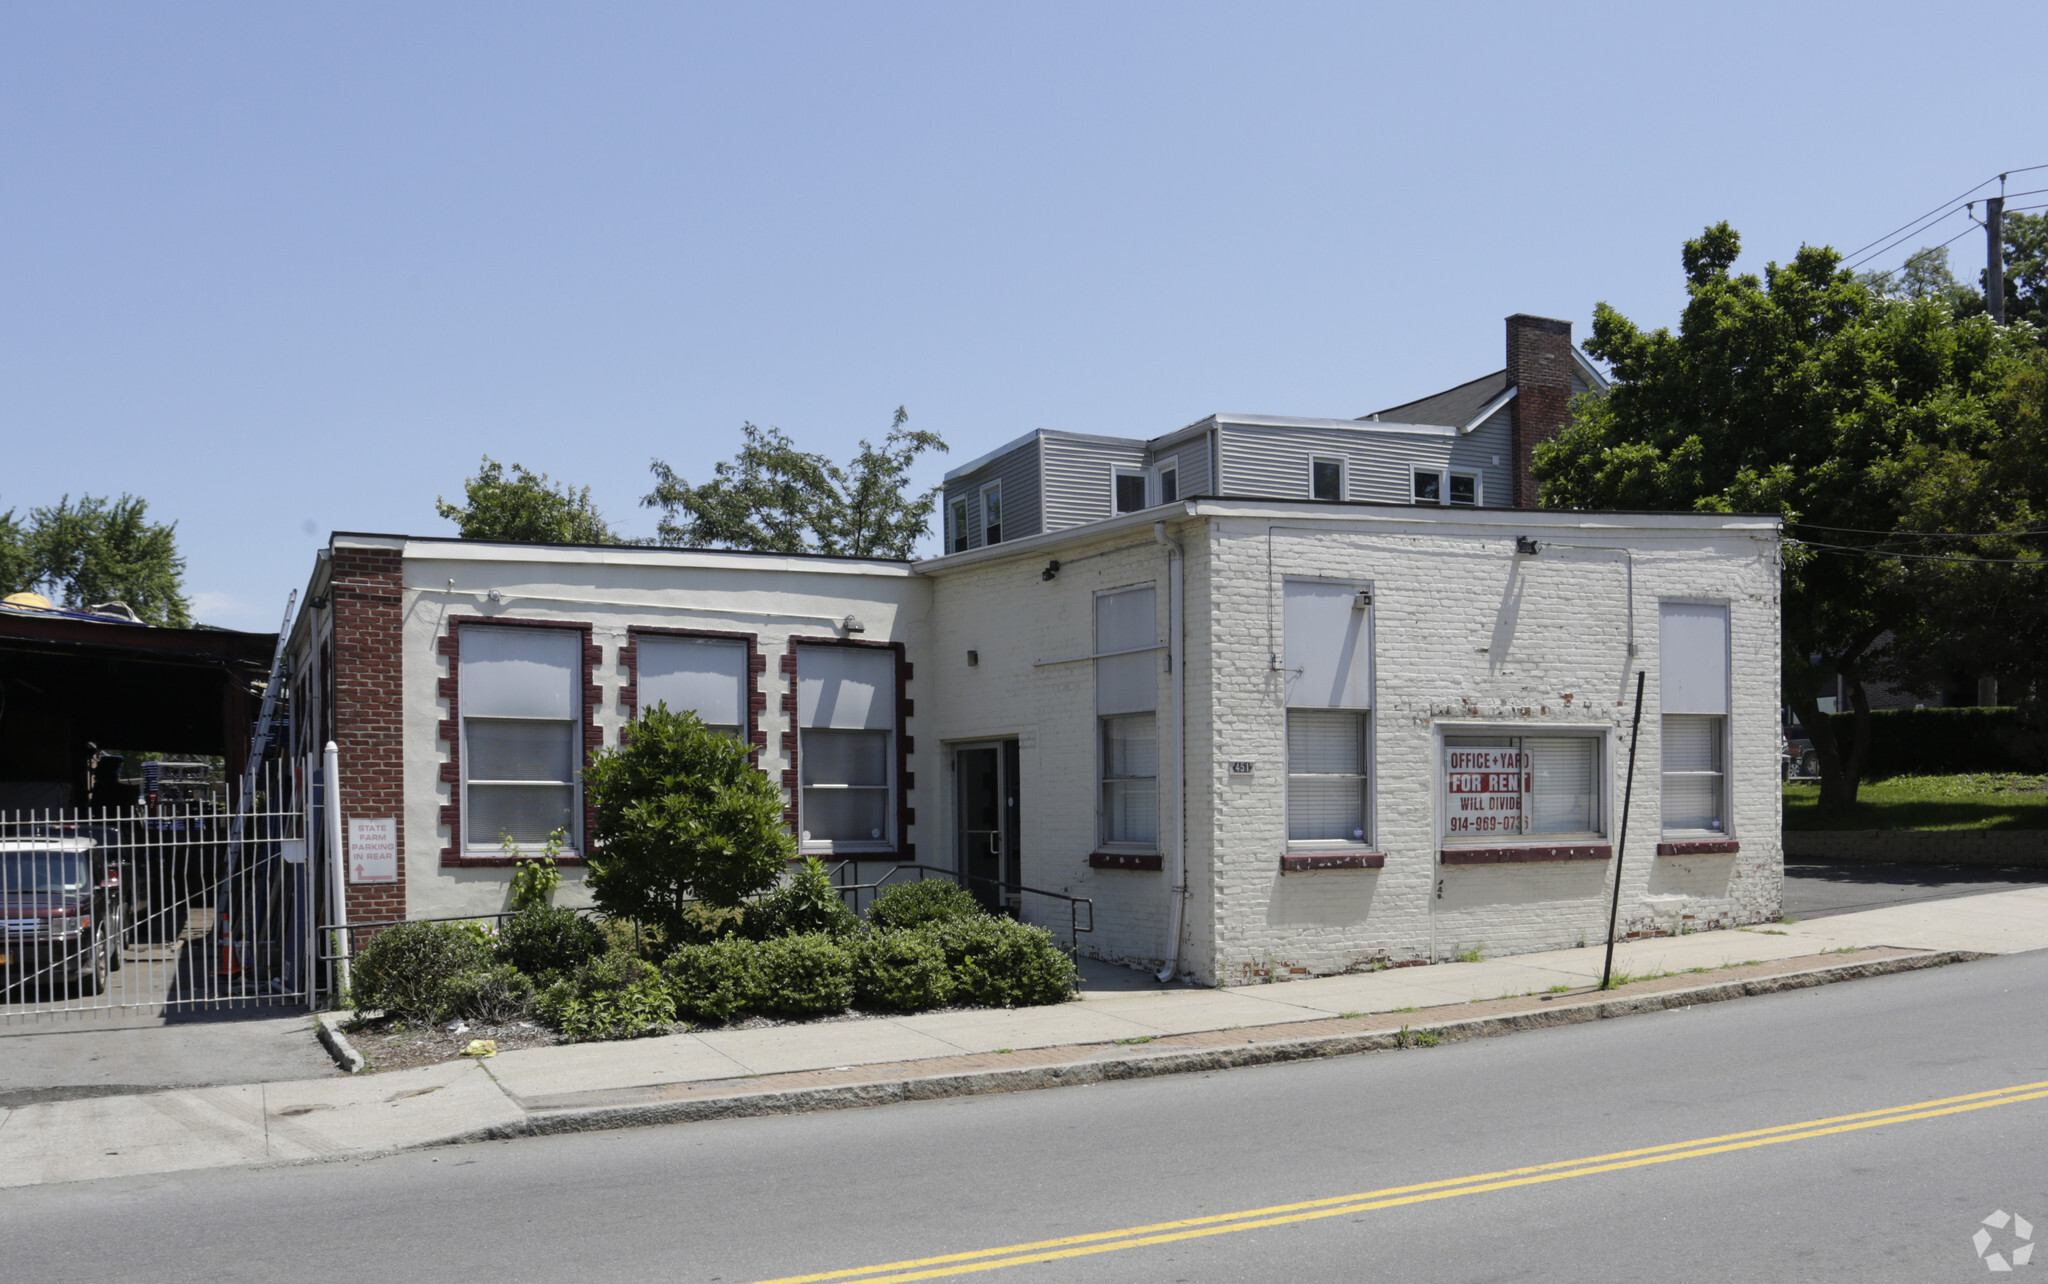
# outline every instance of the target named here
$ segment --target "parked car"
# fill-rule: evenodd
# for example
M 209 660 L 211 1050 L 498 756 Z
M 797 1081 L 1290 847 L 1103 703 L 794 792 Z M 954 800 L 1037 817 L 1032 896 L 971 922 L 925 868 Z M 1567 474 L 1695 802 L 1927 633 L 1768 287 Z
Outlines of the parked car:
M 125 923 L 119 871 L 92 837 L 24 837 L 0 841 L 0 971 L 10 987 L 30 981 L 45 985 L 58 980 L 74 982 L 87 993 L 98 993 L 106 987 L 111 971 L 120 965 Z
M 1819 778 L 1820 770 L 1817 752 L 1804 729 L 1797 724 L 1784 728 L 1781 761 L 1783 778 L 1787 780 Z

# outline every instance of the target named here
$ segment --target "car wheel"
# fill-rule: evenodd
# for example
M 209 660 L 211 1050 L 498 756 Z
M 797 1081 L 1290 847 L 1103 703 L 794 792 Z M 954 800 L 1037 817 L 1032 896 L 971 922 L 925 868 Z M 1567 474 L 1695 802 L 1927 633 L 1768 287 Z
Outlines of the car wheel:
M 91 995 L 101 994 L 106 990 L 109 978 L 109 945 L 106 930 L 102 927 L 96 930 L 93 938 L 86 948 L 87 954 L 78 973 L 79 988 L 84 994 Z
M 1816 751 L 1809 750 L 1801 756 L 1800 765 L 1801 773 L 1808 777 L 1818 777 L 1820 773 L 1820 767 Z

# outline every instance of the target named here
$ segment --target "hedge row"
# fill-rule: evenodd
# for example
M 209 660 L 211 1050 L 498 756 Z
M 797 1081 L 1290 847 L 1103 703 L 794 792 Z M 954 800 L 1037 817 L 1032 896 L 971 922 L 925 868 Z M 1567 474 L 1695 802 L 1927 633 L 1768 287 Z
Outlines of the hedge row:
M 1872 712 L 1872 738 L 1863 777 L 1873 779 L 1902 775 L 1936 775 L 1972 772 L 2039 772 L 2048 769 L 2048 733 L 2022 725 L 2017 709 L 2006 707 L 1952 707 L 1920 709 L 1880 710 Z M 1840 744 L 1846 747 L 1854 733 L 1854 714 L 1831 714 L 1831 726 Z

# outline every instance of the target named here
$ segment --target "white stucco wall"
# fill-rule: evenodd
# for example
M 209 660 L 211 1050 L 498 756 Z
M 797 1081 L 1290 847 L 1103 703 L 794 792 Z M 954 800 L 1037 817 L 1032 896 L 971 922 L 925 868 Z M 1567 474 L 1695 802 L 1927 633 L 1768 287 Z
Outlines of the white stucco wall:
M 777 782 L 789 764 L 781 736 L 793 723 L 782 704 L 788 681 L 780 666 L 790 637 L 839 636 L 833 625 L 851 613 L 865 625 L 861 640 L 906 643 L 913 665 L 926 647 L 930 584 L 899 563 L 646 549 L 555 549 L 437 541 L 410 541 L 404 546 L 404 750 L 407 905 L 410 917 L 430 917 L 497 911 L 505 905 L 509 880 L 507 869 L 443 867 L 440 856 L 449 834 L 439 815 L 456 787 L 439 779 L 449 753 L 438 732 L 449 706 L 437 690 L 450 665 L 436 646 L 451 616 L 587 622 L 604 656 L 593 676 L 602 693 L 597 719 L 609 747 L 628 718 L 618 697 L 629 676 L 619 654 L 632 626 L 755 632 L 768 669 L 760 676 L 768 707 L 759 717 L 769 737 L 760 765 Z M 921 710 L 905 726 L 912 739 L 910 809 L 924 814 L 934 754 L 918 734 Z M 581 868 L 564 870 L 563 903 L 582 901 Z M 905 693 L 922 704 L 923 672 L 915 671 Z M 930 826 L 913 822 L 904 837 L 915 844 Z

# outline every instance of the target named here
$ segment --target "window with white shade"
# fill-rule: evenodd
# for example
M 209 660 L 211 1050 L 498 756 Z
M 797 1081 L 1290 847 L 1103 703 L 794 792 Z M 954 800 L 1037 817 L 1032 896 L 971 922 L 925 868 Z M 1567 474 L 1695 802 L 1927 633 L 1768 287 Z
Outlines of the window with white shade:
M 1729 699 L 1729 617 L 1726 603 L 1660 602 L 1660 678 L 1662 761 L 1662 828 L 1666 834 L 1721 836 L 1729 831 L 1725 764 Z
M 1289 580 L 1284 583 L 1283 630 L 1284 702 L 1286 706 L 1287 842 L 1294 849 L 1361 845 L 1369 842 L 1370 816 L 1368 787 L 1369 725 L 1372 690 L 1371 594 L 1368 587 L 1358 582 Z
M 1484 844 L 1531 838 L 1563 842 L 1596 840 L 1604 837 L 1603 737 L 1596 733 L 1561 733 L 1543 736 L 1447 735 L 1444 741 L 1443 833 L 1446 843 Z
M 748 732 L 748 648 L 744 640 L 653 635 L 634 632 L 636 708 L 642 714 L 660 704 L 673 712 L 692 711 L 709 727 L 745 739 Z
M 797 652 L 800 841 L 805 851 L 830 852 L 882 851 L 895 849 L 895 795 L 897 715 L 896 656 L 892 648 L 798 645 Z
M 1096 596 L 1094 607 L 1095 670 L 1099 735 L 1099 839 L 1105 847 L 1156 849 L 1158 842 L 1158 762 L 1157 701 L 1159 670 L 1155 588 L 1149 585 Z
M 581 632 L 563 629 L 464 626 L 459 633 L 458 670 L 465 847 L 496 852 L 506 837 L 523 846 L 543 844 L 557 830 L 568 834 L 571 847 L 578 846 L 579 789 L 582 739 Z

